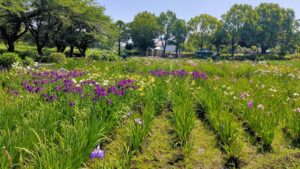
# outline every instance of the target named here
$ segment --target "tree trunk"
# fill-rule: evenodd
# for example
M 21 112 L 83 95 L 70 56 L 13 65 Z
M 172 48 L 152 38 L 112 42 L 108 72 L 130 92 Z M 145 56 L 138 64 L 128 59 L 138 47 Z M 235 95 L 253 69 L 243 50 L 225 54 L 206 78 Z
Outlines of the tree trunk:
M 220 52 L 220 47 L 218 45 L 217 50 L 217 56 L 219 56 Z
M 80 47 L 82 48 L 78 48 L 80 53 L 82 57 L 86 57 L 86 53 L 87 47 Z
M 57 44 L 56 43 L 57 52 L 61 52 L 61 45 Z
M 119 38 L 118 43 L 118 55 L 121 56 L 121 40 Z
M 43 56 L 42 48 L 44 48 L 39 45 L 37 47 L 37 51 L 40 56 Z
M 176 58 L 178 58 L 180 56 L 178 55 L 179 45 L 176 45 L 176 49 L 175 50 L 176 54 Z
M 62 45 L 56 44 L 57 52 L 62 53 L 65 51 L 66 46 Z
M 231 39 L 231 55 L 234 59 L 235 61 L 235 54 L 234 56 L 235 50 L 235 39 L 233 36 Z
M 72 44 L 70 47 L 70 54 L 69 52 L 70 57 L 73 57 L 74 50 L 74 46 Z
M 267 48 L 263 46 L 261 48 L 261 54 L 267 54 Z
M 14 52 L 15 50 L 14 41 L 10 40 L 12 41 L 8 41 L 8 45 L 7 43 L 8 47 L 8 50 L 7 48 L 8 52 Z
M 163 57 L 166 57 L 166 46 L 163 46 Z
M 66 48 L 66 47 L 64 44 L 61 49 L 62 54 L 65 50 Z

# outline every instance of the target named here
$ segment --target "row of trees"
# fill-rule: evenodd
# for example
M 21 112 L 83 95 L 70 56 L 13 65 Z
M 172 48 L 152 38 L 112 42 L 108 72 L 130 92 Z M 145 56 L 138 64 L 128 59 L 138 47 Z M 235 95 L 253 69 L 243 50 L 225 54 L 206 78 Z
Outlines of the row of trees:
M 73 55 L 74 48 L 78 48 L 81 55 L 85 56 L 86 49 L 96 42 L 103 48 L 112 48 L 117 41 L 120 55 L 121 55 L 121 43 L 127 43 L 126 48 L 130 50 L 133 46 L 129 43 L 131 39 L 134 45 L 143 55 L 148 47 L 155 47 L 155 42 L 160 41 L 162 45 L 164 56 L 167 45 L 176 45 L 176 54 L 181 47 L 191 51 L 202 50 L 206 48 L 217 51 L 218 55 L 221 49 L 226 48 L 233 55 L 235 54 L 237 47 L 255 48 L 257 52 L 266 53 L 268 49 L 277 48 L 279 54 L 293 53 L 299 45 L 300 39 L 299 27 L 300 23 L 295 17 L 295 12 L 291 9 L 286 9 L 281 7 L 277 4 L 269 3 L 263 3 L 254 8 L 252 6 L 243 4 L 233 6 L 227 13 L 223 15 L 221 20 L 207 14 L 203 14 L 193 17 L 188 22 L 178 18 L 173 11 L 162 12 L 158 17 L 149 12 L 142 12 L 136 15 L 133 21 L 129 23 L 125 23 L 122 21 L 112 22 L 110 18 L 104 14 L 104 8 L 96 4 L 94 0 L 0 0 L 0 38 L 7 46 L 8 51 L 13 52 L 16 41 L 21 39 L 26 41 L 35 42 L 38 54 L 43 55 L 43 48 L 46 46 L 55 46 L 58 52 L 64 52 L 68 45 L 70 48 L 70 55 Z
M 178 19 L 175 13 L 171 11 L 163 12 L 157 17 L 153 14 L 149 12 L 142 12 L 136 15 L 133 22 L 125 24 L 123 21 L 117 21 L 118 32 L 119 38 L 118 37 L 119 54 L 120 52 L 121 42 L 127 42 L 132 39 L 134 46 L 142 53 L 140 54 L 145 54 L 147 48 L 151 47 L 151 48 L 155 47 L 155 42 L 160 41 L 162 45 L 163 49 L 163 53 L 165 56 L 167 45 L 171 44 L 176 46 L 176 54 L 181 46 L 180 45 L 184 43 L 188 35 L 188 28 L 185 20 Z M 127 43 L 126 48 L 128 45 L 129 49 L 130 47 Z
M 43 48 L 46 46 L 56 46 L 58 52 L 63 52 L 68 45 L 70 48 L 70 54 L 72 57 L 75 46 L 79 50 L 82 56 L 85 56 L 85 53 L 89 45 L 93 42 L 99 42 L 108 46 L 112 46 L 117 35 L 116 32 L 115 27 L 110 18 L 104 14 L 104 8 L 98 5 L 92 0 L 0 0 L 0 32 L 2 40 L 6 45 L 9 52 L 14 52 L 15 48 L 15 42 L 21 39 L 28 41 L 33 41 L 36 45 L 38 54 L 43 56 Z
M 154 47 L 154 40 L 160 40 L 162 44 L 165 53 L 166 46 L 171 44 L 176 45 L 176 52 L 185 42 L 185 47 L 195 51 L 199 49 L 203 50 L 204 48 L 215 49 L 218 53 L 223 46 L 228 47 L 233 57 L 238 46 L 249 48 L 254 48 L 262 54 L 266 54 L 268 49 L 274 48 L 278 48 L 279 54 L 284 55 L 288 53 L 293 53 L 299 45 L 300 40 L 299 25 L 299 20 L 296 20 L 295 13 L 292 9 L 286 9 L 281 7 L 277 4 L 269 3 L 263 3 L 254 8 L 250 5 L 242 4 L 233 5 L 227 13 L 223 15 L 221 20 L 207 14 L 202 14 L 198 16 L 191 18 L 187 23 L 183 20 L 177 18 L 175 13 L 171 11 L 164 12 L 157 16 L 148 12 L 143 12 L 136 15 L 133 22 L 127 24 L 123 23 L 121 34 L 126 35 L 119 39 L 120 41 L 125 40 L 124 42 L 131 38 L 137 48 L 144 52 L 149 47 Z

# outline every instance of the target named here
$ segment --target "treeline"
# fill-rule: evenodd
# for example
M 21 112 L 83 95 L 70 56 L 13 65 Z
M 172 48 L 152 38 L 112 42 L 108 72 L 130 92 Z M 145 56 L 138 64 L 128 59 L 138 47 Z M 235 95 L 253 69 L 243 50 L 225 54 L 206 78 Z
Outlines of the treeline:
M 128 50 L 135 48 L 143 55 L 149 47 L 155 47 L 155 43 L 159 40 L 163 48 L 164 56 L 167 45 L 176 45 L 176 55 L 180 49 L 182 51 L 194 52 L 198 50 L 208 49 L 217 51 L 217 53 L 230 53 L 233 57 L 239 48 L 247 49 L 248 53 L 261 54 L 266 54 L 269 50 L 281 56 L 297 52 L 300 42 L 300 23 L 295 16 L 295 12 L 291 9 L 282 8 L 278 4 L 268 3 L 263 3 L 256 7 L 245 4 L 237 4 L 231 7 L 229 11 L 223 15 L 221 20 L 207 14 L 203 14 L 194 17 L 187 21 L 178 18 L 173 11 L 162 12 L 158 17 L 149 12 L 142 12 L 137 14 L 132 22 L 126 24 L 122 21 L 112 22 L 110 18 L 104 14 L 104 8 L 96 3 L 92 0 L 0 0 L 0 29 L 1 33 L 0 37 L 7 46 L 9 52 L 13 52 L 15 42 L 21 39 L 24 41 L 34 42 L 36 44 L 38 53 L 43 56 L 43 48 L 47 46 L 55 46 L 58 52 L 64 52 L 68 45 L 70 48 L 69 56 L 73 55 L 74 48 L 78 48 L 81 55 L 84 56 L 87 48 L 92 46 L 93 43 L 97 42 L 101 48 L 112 49 L 118 42 L 118 51 L 121 56 L 121 43 L 125 43 Z
M 231 7 L 229 11 L 223 15 L 221 20 L 207 14 L 203 14 L 193 17 L 187 22 L 177 18 L 175 13 L 171 11 L 164 12 L 157 16 L 148 12 L 143 12 L 136 15 L 133 22 L 129 23 L 124 28 L 123 34 L 126 34 L 126 30 L 130 30 L 130 37 L 137 48 L 145 52 L 148 47 L 154 47 L 154 40 L 160 40 L 164 49 L 164 55 L 166 46 L 171 44 L 176 46 L 176 54 L 179 48 L 188 51 L 193 51 L 207 49 L 216 50 L 218 54 L 222 50 L 234 56 L 238 47 L 249 49 L 249 53 L 262 54 L 266 54 L 268 50 L 272 49 L 273 53 L 279 54 L 281 56 L 296 52 L 299 47 L 300 39 L 299 26 L 300 22 L 295 17 L 295 12 L 291 9 L 286 9 L 281 7 L 277 4 L 269 3 L 263 3 L 254 8 L 250 5 L 242 4 L 237 4 Z M 125 42 L 128 40 L 125 38 Z

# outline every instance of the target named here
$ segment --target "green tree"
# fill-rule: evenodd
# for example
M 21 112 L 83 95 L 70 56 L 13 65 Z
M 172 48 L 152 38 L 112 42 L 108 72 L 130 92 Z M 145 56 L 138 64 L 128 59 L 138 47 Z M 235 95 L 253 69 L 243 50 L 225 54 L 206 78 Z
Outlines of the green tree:
M 51 33 L 53 34 L 57 34 L 61 28 L 63 24 L 62 20 L 60 18 L 63 14 L 61 10 L 60 10 L 62 7 L 57 1 L 53 0 L 39 0 L 41 1 L 36 1 L 32 4 L 40 11 L 44 11 L 38 15 L 34 17 L 31 18 L 28 23 L 28 27 L 31 34 L 36 44 L 38 55 L 43 55 L 42 49 L 48 44 L 51 39 L 50 38 Z
M 158 18 L 153 14 L 148 12 L 143 12 L 136 15 L 133 22 L 130 24 L 131 30 L 131 36 L 135 46 L 140 50 L 144 56 L 148 47 L 154 47 L 154 40 L 158 37 L 159 33 L 161 30 L 161 28 L 158 22 Z
M 295 16 L 295 12 L 291 9 L 286 9 L 284 12 L 283 18 L 283 22 L 280 31 L 280 54 L 283 56 L 288 53 L 294 53 L 297 48 L 298 43 L 297 42 L 297 35 L 299 32 L 299 23 L 296 19 Z
M 252 7 L 251 5 L 247 5 L 241 4 L 242 5 L 236 4 L 235 5 L 231 7 L 229 11 L 224 15 L 222 17 L 224 24 L 224 28 L 228 34 L 230 40 L 231 50 L 231 55 L 234 56 L 235 51 L 241 38 L 241 32 L 243 29 L 246 23 L 247 23 L 255 16 L 255 12 Z
M 257 23 L 258 29 L 258 37 L 257 35 L 259 46 L 260 44 L 261 52 L 262 54 L 266 54 L 267 49 L 276 47 L 279 41 L 280 36 L 280 32 L 284 18 L 284 9 L 279 6 L 278 4 L 268 3 L 263 3 L 256 7 L 255 9 L 259 16 L 259 19 Z
M 1 0 L 0 3 L 0 32 L 4 42 L 7 47 L 8 52 L 14 52 L 15 48 L 14 44 L 18 40 L 28 31 L 28 23 L 29 19 L 36 16 L 40 14 L 42 12 L 38 9 L 35 9 L 32 4 L 33 4 L 33 0 Z
M 190 36 L 192 37 L 196 40 L 197 46 L 198 47 L 202 50 L 203 50 L 204 46 L 210 46 L 213 35 L 218 28 L 220 24 L 220 23 L 217 18 L 214 17 L 207 14 L 203 14 L 193 18 L 188 22 L 188 26 L 190 30 Z
M 75 41 L 75 45 L 78 49 L 83 57 L 84 57 L 87 49 L 93 42 L 105 43 L 109 43 L 110 45 L 108 46 L 112 46 L 116 39 L 117 33 L 117 32 L 114 25 L 109 17 L 104 14 L 105 8 L 101 6 L 97 6 L 92 4 L 88 4 L 86 7 L 86 10 L 82 13 L 76 18 L 77 22 L 74 26 L 72 31 L 76 33 L 74 35 Z
M 258 28 L 257 24 L 259 17 L 257 13 L 255 12 L 253 12 L 249 17 L 245 23 L 243 27 L 240 31 L 240 38 L 238 42 L 238 45 L 242 47 L 252 48 L 250 47 L 255 46 L 256 46 L 258 50 L 258 46 L 259 46 L 257 41 L 258 37 Z
M 186 38 L 187 38 L 188 30 L 187 26 L 185 21 L 181 19 L 177 19 L 175 22 L 174 27 L 172 30 L 173 39 L 172 40 L 176 47 L 176 56 L 178 56 L 178 53 L 180 45 L 185 42 Z
M 121 43 L 124 42 L 128 41 L 130 38 L 129 32 L 129 28 L 127 24 L 126 25 L 123 21 L 119 20 L 115 23 L 115 24 L 117 28 L 118 34 L 118 55 L 121 56 Z
M 228 37 L 225 30 L 223 26 L 223 24 L 221 21 L 220 24 L 217 29 L 214 33 L 212 37 L 212 43 L 215 47 L 217 52 L 217 55 L 220 55 L 220 50 L 222 45 L 226 45 L 228 42 Z
M 160 39 L 163 49 L 163 56 L 167 55 L 166 54 L 166 49 L 167 45 L 171 43 L 173 39 L 173 35 L 172 34 L 175 27 L 176 21 L 177 23 L 177 18 L 175 13 L 169 10 L 166 12 L 162 12 L 159 17 L 158 19 L 159 21 L 160 26 L 161 24 L 162 30 L 160 35 Z

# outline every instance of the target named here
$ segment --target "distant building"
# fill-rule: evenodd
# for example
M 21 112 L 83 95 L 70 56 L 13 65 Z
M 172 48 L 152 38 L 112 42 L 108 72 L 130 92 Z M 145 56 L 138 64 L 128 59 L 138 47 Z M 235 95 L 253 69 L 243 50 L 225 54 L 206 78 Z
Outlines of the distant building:
M 166 48 L 166 53 L 175 53 L 176 47 L 175 45 L 167 45 Z M 159 40 L 157 40 L 155 44 L 156 48 L 154 49 L 158 49 L 163 50 L 163 46 L 161 41 Z
M 163 54 L 163 46 L 161 41 L 159 40 L 155 40 L 155 47 L 153 48 L 148 48 L 146 54 L 146 56 L 162 56 Z M 166 48 L 166 54 L 170 53 L 174 54 L 176 49 L 176 46 L 174 45 L 167 45 Z

